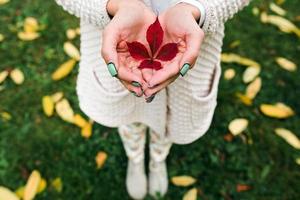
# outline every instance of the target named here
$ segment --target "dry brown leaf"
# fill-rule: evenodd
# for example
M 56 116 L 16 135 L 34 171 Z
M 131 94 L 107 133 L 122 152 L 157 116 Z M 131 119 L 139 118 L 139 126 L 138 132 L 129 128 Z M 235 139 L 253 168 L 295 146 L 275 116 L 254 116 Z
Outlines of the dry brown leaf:
M 40 183 L 41 179 L 41 177 L 40 173 L 36 170 L 34 170 L 29 177 L 26 184 L 24 191 L 24 195 L 23 199 L 26 200 L 33 200 L 35 196 L 37 193 L 38 187 Z
M 275 131 L 276 134 L 281 137 L 289 144 L 296 149 L 300 149 L 300 141 L 299 139 L 294 133 L 287 129 L 283 128 L 276 128 Z
M 0 200 L 19 200 L 20 198 L 13 192 L 9 189 L 5 187 L 1 186 L 0 187 Z
M 75 114 L 74 117 L 74 124 L 81 128 L 85 127 L 88 122 L 79 114 Z
M 296 64 L 289 60 L 285 58 L 281 57 L 277 57 L 276 60 L 277 64 L 284 69 L 288 71 L 292 72 L 297 70 L 297 68 Z
M 270 11 L 271 10 L 275 13 L 281 16 L 285 16 L 286 15 L 286 11 L 284 9 L 277 5 L 272 2 L 269 7 L 270 7 Z
M 42 99 L 43 110 L 45 114 L 45 115 L 49 117 L 53 115 L 54 111 L 54 103 L 51 97 L 49 96 L 44 96 Z
M 81 132 L 81 136 L 85 138 L 90 138 L 92 134 L 92 123 L 90 120 L 88 123 L 87 122 L 83 128 L 82 126 Z
M 80 53 L 78 49 L 70 42 L 65 42 L 64 45 L 64 50 L 66 54 L 77 61 L 81 60 L 80 59 Z
M 0 34 L 0 42 L 2 42 L 5 38 L 3 34 Z
M 74 112 L 69 103 L 67 99 L 66 100 L 65 98 L 60 101 L 56 103 L 55 108 L 56 111 L 60 118 L 67 122 L 72 123 L 73 123 L 74 119 Z
M 9 2 L 11 0 L 0 0 L 0 5 L 3 5 Z
M 251 189 L 252 188 L 248 185 L 244 184 L 237 184 L 236 187 L 236 191 L 239 192 L 247 191 Z
M 70 59 L 70 60 L 64 63 L 57 68 L 55 72 L 52 73 L 52 76 L 51 76 L 54 81 L 57 81 L 62 79 L 68 75 L 69 75 L 69 74 L 73 69 L 76 63 L 76 60 L 72 59 Z
M 249 121 L 247 119 L 243 118 L 239 118 L 232 120 L 229 124 L 228 128 L 231 133 L 236 136 L 237 135 L 241 133 L 248 127 Z
M 62 93 L 64 92 L 57 92 L 52 95 L 51 96 L 52 101 L 55 103 L 56 103 L 62 99 L 64 94 Z
M 96 163 L 97 167 L 97 169 L 101 169 L 102 168 L 104 164 L 107 159 L 108 156 L 106 152 L 102 151 L 101 151 L 99 152 L 98 152 L 95 158 Z
M 31 41 L 36 39 L 40 37 L 40 34 L 36 32 L 24 32 L 22 31 L 18 33 L 18 37 L 20 40 L 27 41 Z
M 243 76 L 243 81 L 244 83 L 248 83 L 252 81 L 259 75 L 261 70 L 260 67 L 254 66 L 250 66 L 244 71 Z
M 189 190 L 184 194 L 183 199 L 184 200 L 197 200 L 197 189 L 195 188 L 193 188 Z
M 36 19 L 32 17 L 27 17 L 24 22 L 24 31 L 27 33 L 34 33 L 38 31 L 39 29 L 39 25 L 37 19 Z
M 75 29 L 69 29 L 66 31 L 66 35 L 69 40 L 71 40 L 75 38 L 77 34 Z
M 234 78 L 236 73 L 234 69 L 232 68 L 228 68 L 230 69 L 225 70 L 224 75 L 224 79 L 226 80 L 230 80 Z
M 245 94 L 249 99 L 253 100 L 259 92 L 261 90 L 262 82 L 261 78 L 259 77 L 257 77 L 254 81 L 249 84 L 246 89 L 246 94 Z
M 51 182 L 51 186 L 58 192 L 61 192 L 63 188 L 63 184 L 61 179 L 62 178 L 58 177 L 56 178 Z
M 196 179 L 190 176 L 184 175 L 180 176 L 176 176 L 171 178 L 171 181 L 174 185 L 179 186 L 186 187 L 191 185 L 195 183 L 196 181 Z
M 223 136 L 223 137 L 225 141 L 230 142 L 233 140 L 233 135 L 230 133 L 227 134 Z
M 248 106 L 251 106 L 253 102 L 252 101 L 249 97 L 245 95 L 238 92 L 237 91 L 236 96 L 236 97 L 244 104 Z
M 24 82 L 25 78 L 23 73 L 20 69 L 16 68 L 10 72 L 10 77 L 14 82 L 15 84 L 20 85 Z
M 4 82 L 8 76 L 9 75 L 8 71 L 5 70 L 5 71 L 0 72 L 0 84 Z
M 41 180 L 38 186 L 37 193 L 41 193 L 46 189 L 47 185 L 47 181 L 43 178 L 41 178 Z
M 294 111 L 288 106 L 282 103 L 278 103 L 274 105 L 268 104 L 262 104 L 260 107 L 261 112 L 267 116 L 275 118 L 277 118 L 281 119 L 290 117 L 294 115 Z
M 245 57 L 243 57 L 239 55 L 231 53 L 222 53 L 221 57 L 221 61 L 225 63 L 236 63 L 241 65 L 250 67 L 251 66 L 256 67 L 260 67 L 260 64 L 253 60 Z

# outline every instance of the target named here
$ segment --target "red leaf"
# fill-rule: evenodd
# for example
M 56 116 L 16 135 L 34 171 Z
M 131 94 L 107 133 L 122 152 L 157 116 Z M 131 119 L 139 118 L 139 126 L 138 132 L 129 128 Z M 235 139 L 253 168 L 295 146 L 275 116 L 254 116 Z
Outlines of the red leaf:
M 158 53 L 158 56 L 157 54 L 156 59 L 158 59 L 162 61 L 169 61 L 173 59 L 176 55 L 178 52 L 178 47 L 176 43 L 169 43 L 167 44 L 166 44 L 162 47 Z
M 139 66 L 139 67 L 137 68 L 142 69 L 148 68 L 158 70 L 162 68 L 161 63 L 159 61 L 149 60 L 143 60 Z
M 163 39 L 163 37 L 164 33 L 159 21 L 157 17 L 155 22 L 149 26 L 146 37 L 150 47 L 152 54 L 152 56 L 154 56 L 156 52 L 159 48 L 162 43 Z
M 131 56 L 136 59 L 141 60 L 150 58 L 149 53 L 148 55 L 148 50 L 146 48 L 142 43 L 135 41 L 133 42 L 127 42 L 128 49 Z
M 236 187 L 237 192 L 241 192 L 250 190 L 251 188 L 251 186 L 244 184 L 237 184 Z

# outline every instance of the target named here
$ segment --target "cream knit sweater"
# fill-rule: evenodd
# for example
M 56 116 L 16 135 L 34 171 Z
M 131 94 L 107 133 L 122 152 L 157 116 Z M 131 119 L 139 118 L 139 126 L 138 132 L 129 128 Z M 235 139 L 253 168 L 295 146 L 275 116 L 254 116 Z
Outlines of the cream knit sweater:
M 195 66 L 187 73 L 185 77 L 180 77 L 166 88 L 157 94 L 154 100 L 150 103 L 146 103 L 143 98 L 138 98 L 132 95 L 117 79 L 110 76 L 105 63 L 100 54 L 102 42 L 102 30 L 110 21 L 106 8 L 107 0 L 56 0 L 65 10 L 81 19 L 81 57 L 79 73 L 76 87 L 81 109 L 84 113 L 97 122 L 108 127 L 117 127 L 123 124 L 128 124 L 134 122 L 143 122 L 156 132 L 163 135 L 167 133 L 174 144 L 188 144 L 200 138 L 208 129 L 211 123 L 214 111 L 217 103 L 216 98 L 221 71 L 220 64 L 220 58 L 223 36 L 224 38 L 224 23 L 245 6 L 249 3 L 250 0 L 199 0 L 204 6 L 206 10 L 206 18 L 203 28 L 205 35 L 205 39 L 203 43 Z M 147 6 L 151 7 L 150 0 L 143 0 Z M 172 3 L 177 1 L 173 0 Z

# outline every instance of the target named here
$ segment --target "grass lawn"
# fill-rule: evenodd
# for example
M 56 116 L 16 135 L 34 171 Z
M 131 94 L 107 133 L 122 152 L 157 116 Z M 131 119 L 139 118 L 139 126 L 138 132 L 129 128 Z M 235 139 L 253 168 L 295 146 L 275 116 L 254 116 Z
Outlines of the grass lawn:
M 2 84 L 5 88 L 0 94 L 0 112 L 9 112 L 13 119 L 6 121 L 0 118 L 0 184 L 13 190 L 25 184 L 32 170 L 38 169 L 49 184 L 44 192 L 37 195 L 36 200 L 120 200 L 129 199 L 125 186 L 127 160 L 117 130 L 94 124 L 92 137 L 88 139 L 83 138 L 78 127 L 63 121 L 56 116 L 49 118 L 44 115 L 41 103 L 42 96 L 59 91 L 63 91 L 76 113 L 80 113 L 75 87 L 78 66 L 67 78 L 57 82 L 51 81 L 51 74 L 60 64 L 69 59 L 63 50 L 63 43 L 67 40 L 65 32 L 69 28 L 78 28 L 78 19 L 66 13 L 52 1 L 25 0 L 21 1 L 13 0 L 7 4 L 0 6 L 0 33 L 6 37 L 0 44 L 0 72 L 5 69 L 18 67 L 25 73 L 25 82 L 19 87 L 9 79 Z M 252 106 L 246 106 L 235 96 L 236 92 L 244 92 L 246 87 L 242 80 L 242 75 L 245 67 L 234 64 L 222 64 L 223 71 L 233 67 L 238 75 L 229 82 L 222 77 L 219 88 L 218 105 L 211 128 L 200 140 L 185 146 L 173 145 L 168 160 L 169 177 L 186 174 L 198 178 L 193 187 L 198 187 L 198 199 L 209 200 L 221 199 L 286 200 L 300 200 L 300 167 L 294 160 L 300 157 L 300 151 L 295 149 L 274 133 L 274 128 L 281 127 L 289 129 L 300 138 L 300 70 L 289 72 L 279 67 L 275 61 L 275 57 L 280 56 L 287 58 L 300 65 L 300 45 L 298 36 L 281 32 L 274 26 L 261 23 L 258 17 L 251 14 L 254 6 L 272 13 L 268 9 L 269 1 L 254 0 L 252 4 L 227 23 L 223 49 L 226 52 L 235 53 L 253 59 L 261 64 L 262 90 L 255 99 Z M 259 107 L 262 103 L 275 103 L 283 102 L 295 111 L 295 116 L 282 120 L 267 117 L 260 112 Z M 22 23 L 28 15 L 37 18 L 42 26 L 41 37 L 36 40 L 29 42 L 19 40 L 17 34 L 22 28 Z M 228 123 L 239 116 L 249 119 L 249 125 L 246 131 L 229 142 L 225 141 L 223 137 L 228 133 Z M 281 6 L 288 11 L 286 17 L 300 27 L 299 14 L 300 1 L 291 0 L 286 2 Z M 189 188 L 181 188 L 170 184 L 169 191 L 164 199 L 173 200 L 180 199 Z M 95 157 L 98 151 L 108 152 L 108 158 L 103 168 L 97 171 L 95 164 Z M 63 185 L 62 192 L 56 191 L 49 182 L 57 177 L 61 178 Z M 235 189 L 239 183 L 251 186 L 250 190 L 239 192 Z M 230 49 L 230 43 L 240 39 L 240 45 Z M 78 36 L 72 43 L 79 45 Z M 246 139 L 251 139 L 254 143 L 248 144 Z

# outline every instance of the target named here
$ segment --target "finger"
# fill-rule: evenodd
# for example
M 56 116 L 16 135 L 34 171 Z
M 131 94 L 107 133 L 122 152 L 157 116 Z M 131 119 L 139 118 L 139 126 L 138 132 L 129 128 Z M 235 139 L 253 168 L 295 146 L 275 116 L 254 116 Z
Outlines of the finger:
M 141 97 L 143 94 L 143 92 L 141 88 L 140 87 L 136 87 L 131 84 L 131 83 L 121 80 L 120 81 L 124 86 L 124 87 L 132 93 L 134 93 L 132 94 L 138 97 Z
M 174 76 L 176 76 L 179 72 L 179 62 L 175 61 L 172 62 L 164 66 L 164 68 L 155 72 L 149 82 L 149 86 L 150 88 L 160 84 Z
M 151 79 L 153 75 L 153 69 L 149 69 L 145 68 L 141 70 L 142 76 L 145 81 L 146 83 L 148 83 L 143 86 L 143 90 L 146 90 L 148 88 L 148 84 Z
M 141 87 L 145 84 L 141 75 L 139 76 L 131 70 L 129 68 L 122 66 L 118 68 L 118 78 L 122 80 L 130 83 L 136 87 Z
M 174 76 L 168 79 L 162 83 L 152 88 L 147 88 L 144 92 L 145 97 L 147 98 L 153 95 L 154 95 L 159 92 L 170 84 L 174 81 L 176 80 L 179 75 L 175 75 L 177 76 Z
M 199 27 L 195 27 L 194 31 L 186 35 L 186 50 L 183 54 L 182 58 L 179 63 L 180 69 L 180 75 L 183 76 L 185 75 L 190 68 L 192 68 L 196 61 L 200 51 L 200 48 L 204 38 L 204 32 Z
M 117 47 L 119 40 L 119 33 L 117 28 L 110 24 L 104 29 L 103 34 L 101 54 L 103 58 L 107 64 L 108 69 L 111 75 L 111 76 L 116 77 L 118 74 L 119 63 L 118 60 Z

